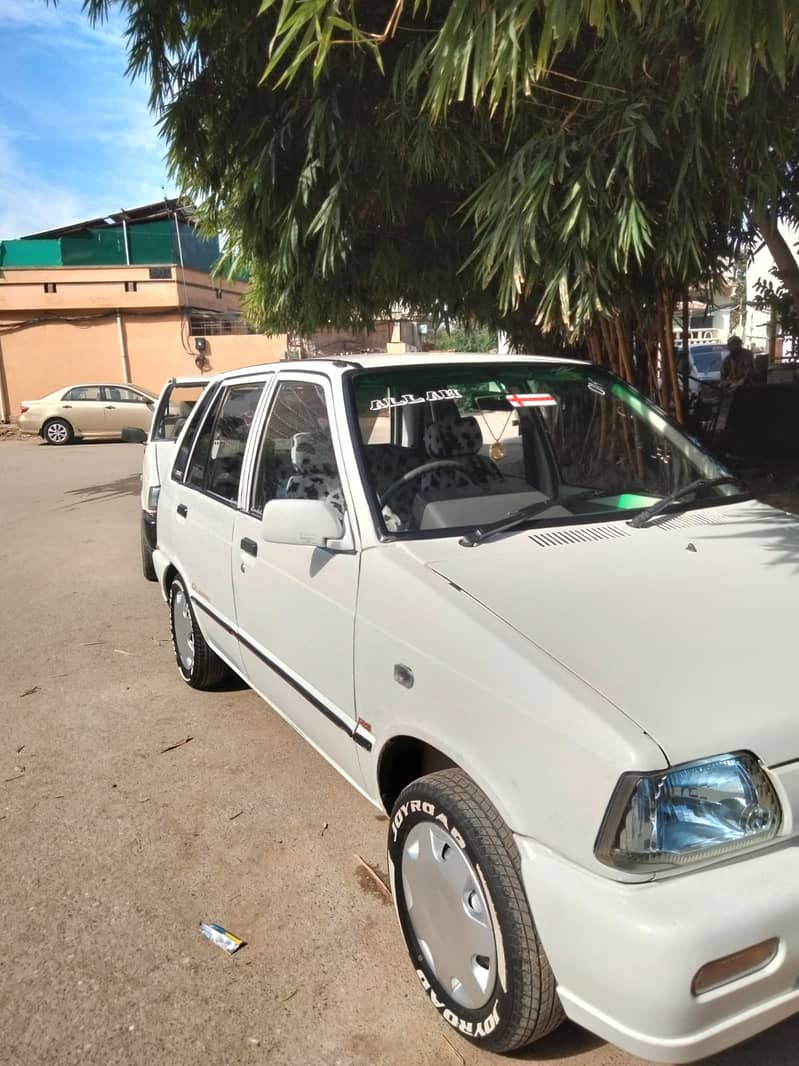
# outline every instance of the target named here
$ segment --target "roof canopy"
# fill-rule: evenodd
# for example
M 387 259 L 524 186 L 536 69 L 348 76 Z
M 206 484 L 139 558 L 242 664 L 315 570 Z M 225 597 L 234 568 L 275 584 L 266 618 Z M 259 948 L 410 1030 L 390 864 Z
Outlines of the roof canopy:
M 195 211 L 192 204 L 183 204 L 177 199 L 165 199 L 158 202 L 126 210 L 121 208 L 119 212 L 53 229 L 25 235 L 21 240 L 55 239 L 89 230 L 118 227 L 124 222 L 131 224 L 177 218 L 183 222 L 188 222 Z

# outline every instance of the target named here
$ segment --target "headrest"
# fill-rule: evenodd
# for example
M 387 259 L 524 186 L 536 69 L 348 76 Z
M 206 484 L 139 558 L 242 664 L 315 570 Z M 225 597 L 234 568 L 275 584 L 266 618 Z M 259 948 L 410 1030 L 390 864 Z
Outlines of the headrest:
M 427 454 L 434 459 L 464 456 L 478 453 L 483 443 L 481 431 L 475 418 L 471 416 L 433 423 L 426 428 L 424 435 L 424 444 Z
M 308 431 L 294 434 L 292 438 L 291 461 L 297 471 L 301 473 L 327 473 L 328 469 L 335 470 L 335 458 L 332 445 L 332 440 L 329 433 L 320 431 Z

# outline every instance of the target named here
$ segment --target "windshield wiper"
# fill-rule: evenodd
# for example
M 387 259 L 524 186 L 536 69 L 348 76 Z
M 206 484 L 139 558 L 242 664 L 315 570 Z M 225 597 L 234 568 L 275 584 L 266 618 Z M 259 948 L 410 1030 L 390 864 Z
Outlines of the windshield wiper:
M 473 547 L 479 544 L 492 535 L 509 530 L 531 519 L 544 512 L 554 505 L 582 501 L 593 497 L 606 495 L 605 490 L 595 488 L 566 497 L 555 495 L 537 503 L 525 507 L 495 522 L 483 527 L 478 527 L 461 537 L 459 542 L 461 546 Z
M 740 479 L 734 476 L 728 475 L 710 479 L 702 478 L 695 480 L 664 497 L 656 503 L 647 508 L 628 521 L 628 525 L 635 528 L 645 528 L 651 520 L 660 514 L 673 503 L 701 489 L 714 487 L 726 484 L 740 484 Z

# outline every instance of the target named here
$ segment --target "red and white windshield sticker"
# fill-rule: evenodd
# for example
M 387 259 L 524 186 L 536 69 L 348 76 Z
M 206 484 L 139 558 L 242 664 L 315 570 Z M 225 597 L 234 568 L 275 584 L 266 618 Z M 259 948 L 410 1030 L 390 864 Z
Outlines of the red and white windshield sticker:
M 557 402 L 552 395 L 545 393 L 531 393 L 529 394 L 507 394 L 506 398 L 513 407 L 529 407 L 556 406 Z

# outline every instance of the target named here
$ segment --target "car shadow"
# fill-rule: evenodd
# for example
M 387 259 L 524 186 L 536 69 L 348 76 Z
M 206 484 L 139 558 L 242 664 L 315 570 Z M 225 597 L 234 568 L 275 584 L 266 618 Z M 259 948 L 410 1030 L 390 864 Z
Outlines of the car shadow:
M 110 482 L 97 484 L 69 490 L 65 490 L 65 495 L 72 498 L 71 503 L 86 503 L 98 501 L 104 501 L 128 495 L 139 495 L 141 491 L 141 477 L 138 473 Z

